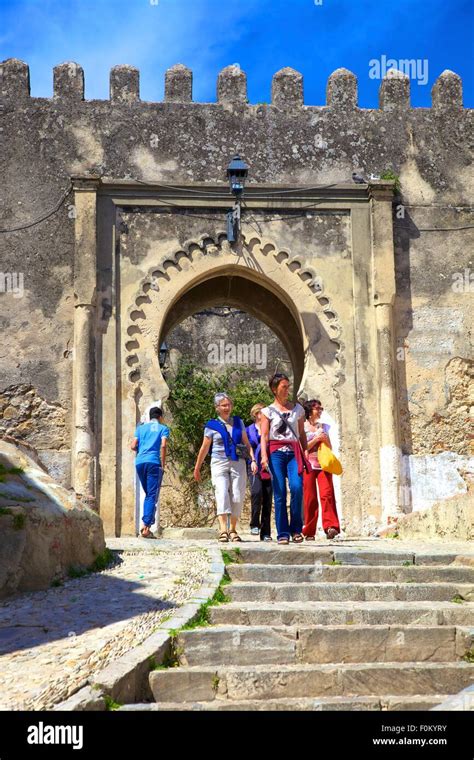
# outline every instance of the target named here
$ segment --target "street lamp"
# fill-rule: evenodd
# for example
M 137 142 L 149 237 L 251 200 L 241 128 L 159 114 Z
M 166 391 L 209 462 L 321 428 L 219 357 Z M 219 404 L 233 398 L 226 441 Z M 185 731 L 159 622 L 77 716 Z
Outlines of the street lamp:
M 228 165 L 227 174 L 231 191 L 235 198 L 234 208 L 229 210 L 226 215 L 227 221 L 227 237 L 229 242 L 234 242 L 237 238 L 240 227 L 241 208 L 240 203 L 249 169 L 248 165 L 236 154 Z
M 162 370 L 165 366 L 166 360 L 167 360 L 169 351 L 168 352 L 168 347 L 165 341 L 164 340 L 160 347 L 159 352 L 159 365 Z
M 242 160 L 238 154 L 236 154 L 228 165 L 227 172 L 231 192 L 238 198 L 242 195 L 249 168 L 247 164 Z

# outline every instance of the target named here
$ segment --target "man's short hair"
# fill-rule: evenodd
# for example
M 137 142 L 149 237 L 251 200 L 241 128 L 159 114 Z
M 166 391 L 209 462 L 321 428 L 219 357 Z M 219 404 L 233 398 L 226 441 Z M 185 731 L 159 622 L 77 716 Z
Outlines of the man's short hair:
M 149 416 L 150 420 L 154 419 L 158 419 L 162 417 L 163 416 L 163 412 L 161 408 L 159 407 L 153 407 L 150 409 Z

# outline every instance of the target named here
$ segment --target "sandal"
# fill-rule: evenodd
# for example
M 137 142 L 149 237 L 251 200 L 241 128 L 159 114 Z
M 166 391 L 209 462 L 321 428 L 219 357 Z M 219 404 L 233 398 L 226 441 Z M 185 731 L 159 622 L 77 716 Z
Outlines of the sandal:
M 285 537 L 281 537 L 277 539 L 277 543 L 281 545 L 288 545 L 289 543 L 289 538 Z
M 327 539 L 331 540 L 335 538 L 338 534 L 338 531 L 334 528 L 329 528 L 327 531 L 326 536 L 327 534 Z
M 222 543 L 226 543 L 229 542 L 229 536 L 227 532 L 225 531 L 223 531 L 218 537 L 218 541 Z
M 298 533 L 292 536 L 292 541 L 295 543 L 300 543 L 304 541 L 304 538 L 302 534 Z
M 310 536 L 305 536 L 305 540 L 308 541 L 315 541 L 315 536 L 309 535 Z
M 242 540 L 241 538 L 236 531 L 230 531 L 229 534 L 229 538 L 231 542 L 241 542 Z
M 156 538 L 154 534 L 150 531 L 149 527 L 144 527 L 140 530 L 140 534 L 142 538 L 149 539 L 154 539 Z

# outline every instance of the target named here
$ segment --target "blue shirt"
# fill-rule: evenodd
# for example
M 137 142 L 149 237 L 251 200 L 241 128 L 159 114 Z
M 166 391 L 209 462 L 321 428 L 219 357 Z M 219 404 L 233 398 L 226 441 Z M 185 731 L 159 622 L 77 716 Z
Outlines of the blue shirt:
M 139 425 L 136 429 L 135 436 L 138 440 L 138 452 L 136 458 L 135 463 L 161 463 L 161 450 L 162 440 L 169 437 L 169 428 L 155 420 Z

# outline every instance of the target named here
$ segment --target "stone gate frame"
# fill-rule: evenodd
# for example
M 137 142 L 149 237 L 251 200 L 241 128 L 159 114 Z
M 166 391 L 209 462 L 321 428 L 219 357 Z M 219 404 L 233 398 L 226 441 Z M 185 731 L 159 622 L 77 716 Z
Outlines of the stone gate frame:
M 134 456 L 128 445 L 140 412 L 150 401 L 167 396 L 167 388 L 160 371 L 157 353 L 161 329 L 170 307 L 195 283 L 222 272 L 233 272 L 261 283 L 289 305 L 300 326 L 305 354 L 302 388 L 311 392 L 322 376 L 311 349 L 311 336 L 302 314 L 302 305 L 312 303 L 312 312 L 323 320 L 335 352 L 344 362 L 343 382 L 335 364 L 325 381 L 333 396 L 327 405 L 340 426 L 345 471 L 342 481 L 345 523 L 354 530 L 363 531 L 399 512 L 400 451 L 394 364 L 395 351 L 392 318 L 395 287 L 392 212 L 393 182 L 379 181 L 366 186 L 341 184 L 324 188 L 251 185 L 244 192 L 247 209 L 282 213 L 317 203 L 318 211 L 350 214 L 352 245 L 352 304 L 337 302 L 337 283 L 320 282 L 316 258 L 311 268 L 302 264 L 300 252 L 279 247 L 277 239 L 257 235 L 243 225 L 242 250 L 228 243 L 224 232 L 214 235 L 207 233 L 162 257 L 136 285 L 134 293 L 122 293 L 120 275 L 120 240 L 121 210 L 153 207 L 193 209 L 204 207 L 225 211 L 231 205 L 226 185 L 182 185 L 172 188 L 154 184 L 76 177 L 72 179 L 75 194 L 74 345 L 72 459 L 73 486 L 78 493 L 97 498 L 107 534 L 135 534 Z M 110 297 L 110 312 L 104 320 L 102 295 L 105 289 Z M 368 431 L 363 420 L 367 412 L 377 418 L 377 425 Z M 250 264 L 253 259 L 262 269 L 257 273 Z M 371 397 L 369 391 L 374 379 L 377 390 Z M 262 192 L 273 192 L 272 198 L 262 198 Z M 366 504 L 377 504 L 368 515 Z M 364 328 L 370 345 L 363 345 Z

